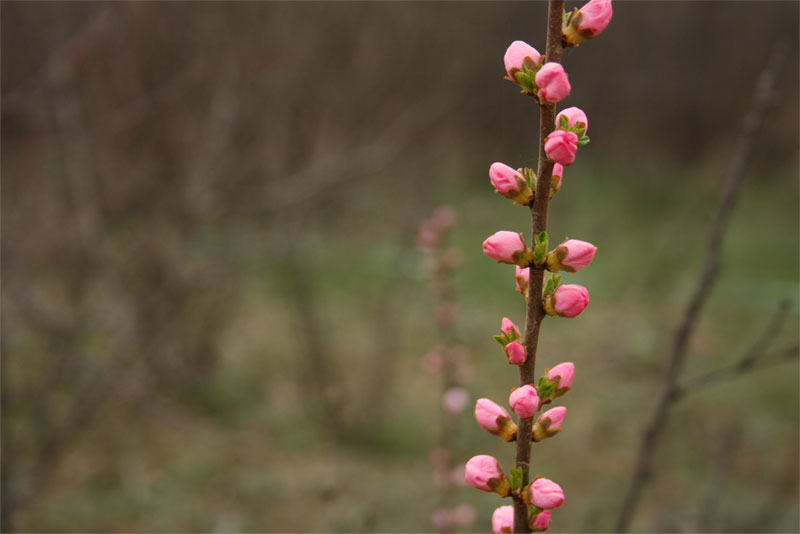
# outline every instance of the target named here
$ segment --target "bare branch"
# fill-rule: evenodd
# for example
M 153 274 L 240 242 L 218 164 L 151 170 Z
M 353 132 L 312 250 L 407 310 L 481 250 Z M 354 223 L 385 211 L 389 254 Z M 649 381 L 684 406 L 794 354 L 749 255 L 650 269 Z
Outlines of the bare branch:
M 798 356 L 798 349 L 800 348 L 797 344 L 786 347 L 776 353 L 770 353 L 769 346 L 780 330 L 787 316 L 789 302 L 788 300 L 781 303 L 762 333 L 737 362 L 699 375 L 686 380 L 680 385 L 676 386 L 675 395 L 681 397 L 701 386 L 705 386 L 737 377 L 749 371 L 777 364 Z
M 616 532 L 626 532 L 637 505 L 639 497 L 652 469 L 652 460 L 659 440 L 666 425 L 671 406 L 677 398 L 676 393 L 679 376 L 684 364 L 688 345 L 701 311 L 710 293 L 718 273 L 722 242 L 729 225 L 731 215 L 738 199 L 748 162 L 753 149 L 758 131 L 774 99 L 774 86 L 785 55 L 786 46 L 776 46 L 769 61 L 760 75 L 750 110 L 745 118 L 742 130 L 727 174 L 723 195 L 709 234 L 704 265 L 674 338 L 671 352 L 668 357 L 662 392 L 642 437 L 632 477 L 617 519 Z

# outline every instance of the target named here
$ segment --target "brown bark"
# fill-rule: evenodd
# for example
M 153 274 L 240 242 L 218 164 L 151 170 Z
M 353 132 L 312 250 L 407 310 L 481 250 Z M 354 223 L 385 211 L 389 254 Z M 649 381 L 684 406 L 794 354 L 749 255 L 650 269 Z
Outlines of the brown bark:
M 532 227 L 531 248 L 534 244 L 535 236 L 546 229 L 552 174 L 554 163 L 548 159 L 544 149 L 544 140 L 555 128 L 555 105 L 542 102 L 540 106 L 540 124 L 539 157 L 535 198 L 531 206 Z M 535 367 L 539 334 L 544 312 L 542 306 L 542 294 L 544 275 L 544 269 L 531 266 L 530 271 L 524 341 L 528 356 L 526 360 L 520 367 L 520 385 L 531 384 L 535 385 Z M 563 52 L 561 31 L 564 0 L 549 0 L 546 57 L 546 62 L 560 62 Z M 533 418 L 520 419 L 516 447 L 516 466 L 522 470 L 523 486 L 529 484 L 531 445 Z M 529 532 L 527 505 L 518 497 L 514 497 L 514 532 Z

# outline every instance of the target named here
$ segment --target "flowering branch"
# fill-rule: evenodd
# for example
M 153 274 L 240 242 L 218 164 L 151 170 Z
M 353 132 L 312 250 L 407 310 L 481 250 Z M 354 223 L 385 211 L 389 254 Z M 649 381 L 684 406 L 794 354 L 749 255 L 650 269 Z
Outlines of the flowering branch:
M 483 430 L 508 442 L 516 441 L 515 466 L 507 476 L 496 459 L 486 455 L 475 456 L 466 464 L 465 479 L 476 488 L 512 498 L 513 504 L 496 508 L 492 520 L 492 532 L 526 532 L 547 530 L 552 510 L 563 504 L 564 494 L 559 484 L 540 476 L 530 477 L 531 444 L 560 434 L 567 408 L 554 407 L 535 419 L 542 407 L 569 392 L 574 375 L 574 364 L 564 362 L 549 369 L 537 380 L 535 374 L 536 357 L 542 320 L 547 315 L 572 318 L 583 312 L 589 301 L 588 291 L 581 286 L 561 283 L 560 271 L 574 273 L 590 264 L 596 251 L 593 244 L 570 238 L 548 252 L 547 218 L 550 199 L 560 190 L 564 168 L 574 162 L 578 146 L 589 143 L 587 114 L 575 106 L 556 113 L 556 104 L 568 96 L 572 88 L 561 62 L 564 47 L 577 45 L 603 31 L 612 17 L 611 0 L 594 0 L 568 14 L 564 14 L 564 0 L 549 0 L 546 53 L 543 57 L 536 49 L 522 41 L 514 41 L 507 50 L 504 59 L 508 79 L 538 103 L 540 117 L 539 161 L 536 171 L 525 168 L 516 170 L 497 161 L 489 168 L 490 181 L 498 193 L 529 209 L 532 221 L 531 247 L 527 245 L 521 233 L 500 230 L 483 242 L 484 253 L 499 262 L 515 265 L 517 286 L 526 299 L 526 322 L 524 336 L 507 317 L 502 320 L 501 333 L 494 338 L 503 347 L 508 363 L 519 366 L 520 385 L 512 390 L 508 403 L 518 417 L 516 424 L 503 407 L 489 399 L 478 399 L 475 408 L 475 417 Z M 553 273 L 545 283 L 545 271 Z
M 554 162 L 548 158 L 545 149 L 545 141 L 555 128 L 555 103 L 540 102 L 540 124 L 539 157 L 535 198 L 530 207 L 532 223 L 532 240 L 547 229 L 547 219 Z M 542 305 L 544 267 L 530 266 L 529 271 L 529 288 L 527 298 L 525 333 L 524 343 L 528 356 L 527 360 L 520 366 L 520 386 L 535 383 L 535 367 L 541 323 L 545 315 Z M 548 62 L 560 63 L 563 53 L 563 49 L 561 41 L 564 0 L 550 0 L 548 8 L 548 22 L 546 56 Z M 520 418 L 515 464 L 522 472 L 522 486 L 528 485 L 529 480 L 531 445 L 532 418 Z M 514 532 L 531 532 L 528 528 L 528 508 L 522 498 L 514 498 Z
M 700 277 L 683 314 L 683 319 L 676 332 L 668 361 L 661 394 L 641 441 L 633 474 L 617 518 L 616 532 L 626 532 L 636 507 L 641 492 L 650 474 L 654 453 L 667 421 L 671 407 L 678 398 L 680 372 L 684 364 L 689 342 L 700 314 L 718 274 L 722 243 L 729 224 L 731 215 L 738 199 L 748 161 L 753 148 L 755 138 L 774 97 L 774 87 L 778 72 L 783 61 L 784 48 L 776 48 L 759 78 L 751 109 L 745 118 L 742 131 L 728 171 L 724 193 L 709 234 L 706 256 Z

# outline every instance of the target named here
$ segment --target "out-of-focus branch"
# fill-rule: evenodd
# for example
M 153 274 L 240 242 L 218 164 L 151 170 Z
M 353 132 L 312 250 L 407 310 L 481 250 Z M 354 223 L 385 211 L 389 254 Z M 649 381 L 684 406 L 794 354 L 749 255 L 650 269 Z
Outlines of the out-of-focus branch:
M 680 397 L 700 387 L 704 387 L 719 382 L 735 378 L 750 371 L 781 363 L 798 356 L 800 345 L 794 344 L 775 351 L 769 351 L 770 343 L 774 340 L 787 316 L 789 301 L 783 301 L 762 333 L 737 362 L 696 376 L 686 380 L 675 388 L 675 397 Z
M 703 267 L 673 340 L 672 348 L 669 355 L 661 394 L 641 440 L 632 478 L 617 518 L 616 532 L 626 532 L 636 508 L 642 490 L 651 472 L 653 456 L 668 419 L 670 408 L 677 398 L 679 376 L 685 361 L 688 345 L 704 305 L 710 293 L 718 273 L 723 239 L 729 226 L 731 215 L 738 199 L 748 162 L 753 149 L 758 131 L 774 99 L 774 89 L 777 77 L 785 55 L 785 46 L 776 46 L 759 78 L 750 110 L 745 118 L 742 130 L 728 170 L 722 199 L 710 229 Z

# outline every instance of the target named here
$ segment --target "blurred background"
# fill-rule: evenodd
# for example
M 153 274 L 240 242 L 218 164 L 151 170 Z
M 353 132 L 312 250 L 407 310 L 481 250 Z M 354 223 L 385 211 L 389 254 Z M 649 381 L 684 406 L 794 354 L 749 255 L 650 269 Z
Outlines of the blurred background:
M 483 257 L 480 242 L 499 228 L 530 232 L 529 214 L 493 192 L 486 173 L 492 161 L 535 167 L 539 116 L 533 103 L 504 79 L 502 56 L 511 40 L 522 39 L 544 50 L 545 2 L 315 3 L 3 2 L 2 7 L 2 518 L 4 531 L 291 532 L 430 532 L 435 492 L 428 455 L 438 441 L 441 397 L 439 379 L 422 371 L 421 358 L 438 340 L 416 238 L 418 224 L 438 205 L 451 205 L 457 217 L 452 241 L 463 254 L 455 331 L 473 370 L 469 395 L 503 401 L 518 378 L 492 339 L 504 315 L 523 325 L 525 304 L 514 290 L 513 269 Z M 792 2 L 618 2 L 608 31 L 564 55 L 573 90 L 561 107 L 579 105 L 589 115 L 592 143 L 581 150 L 550 210 L 550 236 L 582 238 L 600 247 L 592 267 L 569 277 L 591 291 L 591 307 L 576 320 L 546 320 L 540 346 L 539 369 L 570 359 L 578 368 L 563 435 L 534 446 L 532 470 L 562 484 L 568 501 L 553 517 L 553 532 L 610 531 L 631 474 L 639 438 L 656 402 L 669 348 L 702 264 L 706 238 L 758 75 L 775 42 L 787 43 L 774 106 L 761 130 L 724 246 L 721 271 L 688 350 L 686 379 L 734 362 L 758 337 L 782 300 L 789 299 L 789 310 L 771 348 L 790 346 L 798 337 L 798 3 Z M 796 358 L 694 391 L 676 404 L 631 528 L 639 532 L 798 532 L 798 366 Z M 514 450 L 478 428 L 466 410 L 454 445 L 460 458 L 492 453 L 510 468 Z M 479 518 L 467 531 L 486 532 L 498 498 L 465 487 L 457 501 L 475 505 Z

